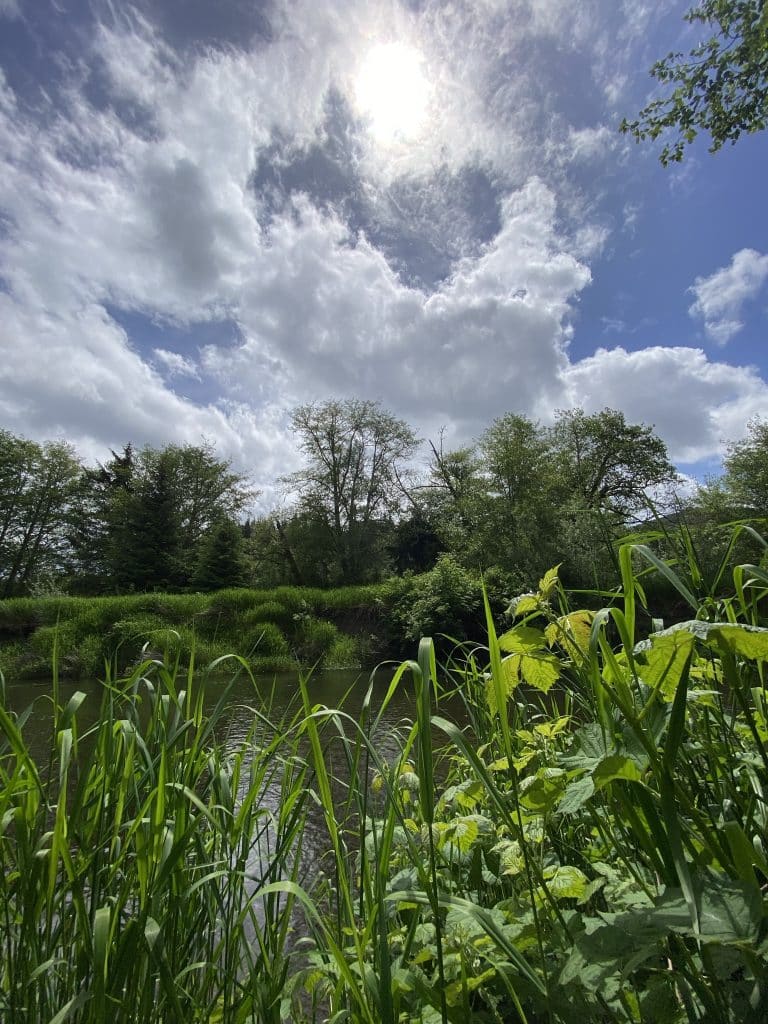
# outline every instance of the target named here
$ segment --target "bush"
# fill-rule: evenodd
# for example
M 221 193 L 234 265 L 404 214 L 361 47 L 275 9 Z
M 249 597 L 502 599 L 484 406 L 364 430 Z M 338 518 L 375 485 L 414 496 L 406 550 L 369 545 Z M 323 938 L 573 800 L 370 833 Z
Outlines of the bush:
M 54 648 L 56 648 L 59 658 L 64 657 L 75 649 L 76 643 L 74 627 L 71 623 L 61 623 L 55 626 L 40 626 L 32 635 L 29 640 L 29 650 L 50 663 L 53 656 Z
M 242 628 L 247 628 L 264 623 L 273 623 L 283 628 L 294 625 L 294 613 L 278 601 L 266 601 L 258 604 L 242 613 L 238 618 L 237 625 Z
M 405 638 L 415 642 L 421 637 L 441 634 L 460 639 L 465 639 L 478 633 L 482 622 L 482 596 L 480 579 L 463 567 L 453 555 L 447 553 L 440 556 L 434 568 L 429 572 L 420 576 L 414 590 L 397 602 L 394 610 L 403 623 Z
M 278 626 L 268 621 L 255 626 L 245 646 L 245 653 L 250 658 L 254 656 L 259 657 L 284 658 L 291 659 L 291 652 L 288 642 Z
M 329 621 L 308 616 L 301 620 L 296 636 L 297 654 L 299 660 L 302 664 L 311 665 L 324 662 L 327 654 L 333 644 L 340 636 L 337 627 Z
M 354 637 L 339 635 L 330 645 L 323 661 L 324 667 L 340 669 L 360 668 L 362 662 L 359 643 Z

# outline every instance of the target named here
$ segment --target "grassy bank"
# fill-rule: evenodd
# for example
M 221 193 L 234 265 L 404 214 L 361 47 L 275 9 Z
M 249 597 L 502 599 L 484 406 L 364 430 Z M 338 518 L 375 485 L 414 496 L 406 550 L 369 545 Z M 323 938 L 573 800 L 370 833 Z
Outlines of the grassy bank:
M 47 677 L 52 670 L 55 650 L 59 675 L 76 678 L 101 675 L 107 661 L 116 672 L 137 664 L 145 653 L 187 666 L 194 650 L 195 665 L 205 669 L 232 652 L 245 659 L 254 672 L 289 671 L 298 667 L 355 668 L 398 657 L 406 645 L 428 632 L 460 637 L 482 635 L 484 624 L 479 577 L 465 570 L 452 556 L 444 555 L 431 572 L 392 578 L 379 584 L 325 590 L 284 586 L 269 590 L 227 589 L 212 593 L 173 594 L 155 593 L 108 597 L 65 597 L 17 598 L 0 601 L 0 669 L 12 679 Z M 496 572 L 486 578 L 486 587 L 496 614 L 501 615 L 510 593 L 509 582 Z
M 618 602 L 597 612 L 570 605 L 553 571 L 516 605 L 512 626 L 498 637 L 488 608 L 486 644 L 461 650 L 439 667 L 428 639 L 395 673 L 382 706 L 366 705 L 360 719 L 315 705 L 305 681 L 294 718 L 271 724 L 268 708 L 255 708 L 252 734 L 226 748 L 216 738 L 216 720 L 228 697 L 207 717 L 196 678 L 151 661 L 106 686 L 99 724 L 85 737 L 78 726 L 81 697 L 62 707 L 54 679 L 50 757 L 35 759 L 25 741 L 25 719 L 0 710 L 0 834 L 3 971 L 0 1014 L 16 1021 L 208 1022 L 349 1021 L 383 1024 L 485 1021 L 758 1024 L 768 1016 L 768 725 L 765 684 L 768 637 L 761 618 L 768 576 L 756 567 L 738 567 L 730 599 L 701 606 L 684 580 L 669 574 L 691 618 L 640 643 L 635 642 L 642 596 L 630 548 L 622 552 L 624 590 Z M 400 685 L 414 687 L 416 718 L 385 763 L 377 737 L 386 702 Z M 304 865 L 302 847 L 309 807 L 325 829 L 326 857 Z M 442 712 L 449 692 L 463 700 L 469 725 L 460 728 Z
M 356 667 L 379 657 L 389 641 L 385 611 L 398 596 L 396 585 L 339 588 L 331 591 L 286 587 L 269 590 L 231 589 L 209 594 L 147 594 L 91 598 L 73 597 L 19 598 L 0 602 L 0 666 L 11 678 L 38 678 L 51 673 L 55 645 L 60 674 L 76 677 L 101 674 L 106 660 L 121 670 L 142 660 L 142 651 L 188 666 L 193 649 L 198 667 L 205 668 L 226 654 L 236 653 L 247 660 L 254 671 L 278 671 L 319 664 L 329 667 Z

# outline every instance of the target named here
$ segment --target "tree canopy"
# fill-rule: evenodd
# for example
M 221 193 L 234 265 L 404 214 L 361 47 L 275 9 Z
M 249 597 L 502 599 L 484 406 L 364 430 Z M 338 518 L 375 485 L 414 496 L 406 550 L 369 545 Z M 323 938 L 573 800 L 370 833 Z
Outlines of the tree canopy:
M 415 433 L 405 422 L 392 416 L 373 401 L 347 400 L 307 404 L 294 409 L 292 425 L 299 439 L 299 446 L 307 458 L 307 466 L 287 479 L 298 492 L 302 509 L 311 517 L 322 523 L 338 558 L 341 582 L 355 582 L 364 578 L 375 565 L 371 563 L 379 526 L 386 517 L 395 514 L 403 501 L 402 475 L 418 444 Z
M 676 139 L 665 144 L 659 153 L 662 165 L 682 159 L 685 147 L 694 141 L 700 132 L 708 133 L 710 140 L 710 151 L 715 152 L 728 142 L 735 143 L 742 134 L 763 130 L 768 122 L 768 0 L 704 0 L 686 12 L 685 18 L 689 23 L 705 25 L 713 34 L 686 54 L 672 52 L 652 66 L 651 75 L 670 89 L 666 94 L 651 101 L 634 120 L 622 120 L 621 130 L 634 136 L 638 142 L 648 138 L 654 140 L 669 131 L 678 133 Z

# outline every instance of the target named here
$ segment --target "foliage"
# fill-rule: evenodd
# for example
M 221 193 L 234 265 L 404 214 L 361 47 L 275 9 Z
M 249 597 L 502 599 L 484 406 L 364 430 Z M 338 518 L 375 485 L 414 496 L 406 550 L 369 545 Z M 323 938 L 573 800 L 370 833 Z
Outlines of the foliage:
M 76 589 L 98 592 L 117 588 L 124 590 L 148 590 L 171 586 L 177 588 L 189 584 L 198 564 L 201 545 L 221 519 L 230 520 L 240 512 L 252 495 L 241 476 L 232 472 L 227 461 L 216 458 L 212 445 L 168 446 L 160 450 L 146 447 L 137 452 L 130 444 L 108 462 L 82 471 L 69 533 Z
M 244 557 L 242 531 L 234 521 L 224 518 L 214 523 L 201 540 L 197 567 L 192 582 L 195 587 L 204 591 L 219 590 L 225 587 L 234 587 L 245 586 L 247 582 L 247 565 Z
M 727 142 L 735 143 L 743 132 L 749 133 L 764 130 L 768 117 L 768 6 L 764 0 L 703 0 L 685 14 L 686 21 L 714 29 L 714 34 L 693 48 L 689 54 L 671 53 L 654 65 L 650 72 L 661 84 L 673 86 L 668 95 L 652 100 L 633 121 L 622 120 L 621 131 L 632 134 L 638 142 L 648 138 L 654 140 L 668 130 L 677 131 L 677 140 L 664 145 L 659 156 L 662 165 L 681 160 L 686 146 L 694 141 L 700 131 L 707 132 L 711 141 L 710 151 L 715 152 Z
M 324 663 L 329 650 L 339 641 L 339 632 L 336 626 L 330 621 L 307 615 L 302 617 L 298 625 L 295 637 L 295 647 L 297 658 L 302 664 L 313 665 Z
M 24 716 L 16 720 L 0 705 L 0 895 L 4 909 L 0 926 L 4 964 L 0 1017 L 18 1024 L 32 1024 L 44 1020 L 157 1024 L 192 1021 L 277 1021 L 288 960 L 287 940 L 294 899 L 288 889 L 296 871 L 283 853 L 300 843 L 306 797 L 304 768 L 298 761 L 274 756 L 284 740 L 256 714 L 250 733 L 229 751 L 212 738 L 229 688 L 211 717 L 202 714 L 202 689 L 158 664 L 143 663 L 129 677 L 109 680 L 97 725 L 84 737 L 81 725 L 82 693 L 61 706 L 54 679 L 51 748 L 56 757 L 56 773 L 48 776 L 25 743 Z M 267 793 L 274 801 L 266 829 Z
M 488 639 L 438 668 L 431 640 L 420 641 L 417 658 L 400 664 L 379 707 L 369 689 L 360 718 L 313 703 L 307 678 L 300 678 L 301 712 L 290 722 L 269 724 L 266 710 L 255 710 L 253 732 L 226 751 L 216 740 L 216 718 L 227 699 L 226 687 L 211 721 L 202 713 L 202 690 L 159 663 L 144 662 L 125 680 L 108 680 L 100 721 L 87 738 L 81 731 L 82 694 L 61 705 L 54 675 L 50 775 L 25 742 L 26 713 L 14 718 L 0 701 L 1 932 L 6 961 L 0 1013 L 20 1023 L 52 1019 L 63 1009 L 80 1022 L 222 1021 L 231 1024 L 350 1020 L 372 1024 L 466 1024 L 477 1021 L 626 1024 L 760 1024 L 768 1012 L 768 817 L 764 805 L 768 776 L 768 631 L 763 618 L 768 574 L 753 564 L 735 567 L 730 595 L 718 600 L 694 583 L 703 575 L 693 559 L 673 568 L 637 539 L 617 553 L 623 588 L 612 603 L 595 611 L 571 605 L 554 568 L 514 602 L 508 627 L 497 636 L 489 601 L 480 594 Z M 638 641 L 645 564 L 665 577 L 690 607 L 690 618 Z M 399 730 L 386 723 L 387 707 L 398 687 L 414 689 L 414 722 Z M 294 950 L 287 939 L 293 921 L 305 937 Z M 450 712 L 458 699 L 464 707 L 459 723 Z
M 469 572 L 450 553 L 440 555 L 433 569 L 419 578 L 415 591 L 407 596 L 401 610 L 405 623 L 404 635 L 411 640 L 440 631 L 457 640 L 462 640 L 473 632 L 470 625 L 473 620 L 477 623 L 481 616 L 481 606 L 478 577 Z
M 590 415 L 578 409 L 559 412 L 551 434 L 557 462 L 571 504 L 579 509 L 601 510 L 624 519 L 639 510 L 647 508 L 649 490 L 673 482 L 677 476 L 674 467 L 670 462 L 664 442 L 654 433 L 653 428 L 643 424 L 628 424 L 620 411 L 609 409 Z
M 336 562 L 339 579 L 330 582 L 353 583 L 370 577 L 381 551 L 381 522 L 399 509 L 402 498 L 404 464 L 416 451 L 417 441 L 411 428 L 370 401 L 349 400 L 317 403 L 297 407 L 292 414 L 292 426 L 299 438 L 299 447 L 308 459 L 306 468 L 292 475 L 287 481 L 300 493 L 301 504 L 309 523 L 315 523 L 326 532 Z
M 744 514 L 762 517 L 768 516 L 768 422 L 758 419 L 752 419 L 749 424 L 747 437 L 740 441 L 729 444 L 724 462 L 725 475 L 724 484 L 727 492 Z
M 0 430 L 0 598 L 27 592 L 39 581 L 61 572 L 65 557 L 65 535 L 80 466 L 70 445 L 58 442 L 40 445 Z
M 625 588 L 619 605 L 596 612 L 569 608 L 555 570 L 544 575 L 537 590 L 515 602 L 516 624 L 497 640 L 490 616 L 488 651 L 453 661 L 451 674 L 437 672 L 429 643 L 422 642 L 418 661 L 402 665 L 394 681 L 412 675 L 417 690 L 417 721 L 394 762 L 383 763 L 372 742 L 367 748 L 381 802 L 366 804 L 367 779 L 359 778 L 351 810 L 364 819 L 365 837 L 358 860 L 359 895 L 351 871 L 335 887 L 326 927 L 337 921 L 333 946 L 318 927 L 310 966 L 294 979 L 293 992 L 323 993 L 333 1013 L 361 1020 L 458 1021 L 644 1022 L 761 1021 L 768 1010 L 768 915 L 761 890 L 768 878 L 768 824 L 761 798 L 768 776 L 768 742 L 762 674 L 768 655 L 768 631 L 754 624 L 759 601 L 768 591 L 768 577 L 757 569 L 739 573 L 730 622 L 686 622 L 637 646 L 633 637 L 640 590 L 631 559 L 643 551 L 627 546 L 620 555 Z M 343 850 L 360 842 L 353 813 L 345 823 L 330 797 L 324 807 L 336 864 L 346 863 Z M 432 703 L 455 686 L 466 704 L 471 729 L 460 729 Z M 448 772 L 436 787 L 429 718 L 447 741 Z M 344 734 L 352 766 L 359 740 L 352 728 Z M 313 765 L 319 774 L 322 749 L 313 740 Z M 346 728 L 339 713 L 328 712 L 337 731 Z M 609 621 L 621 639 L 617 648 L 610 644 Z

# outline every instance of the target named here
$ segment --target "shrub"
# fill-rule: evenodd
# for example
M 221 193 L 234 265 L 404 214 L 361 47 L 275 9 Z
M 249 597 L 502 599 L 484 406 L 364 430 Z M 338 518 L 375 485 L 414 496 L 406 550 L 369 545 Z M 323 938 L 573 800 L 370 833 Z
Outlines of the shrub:
M 266 657 L 291 659 L 291 650 L 285 637 L 278 626 L 268 621 L 254 626 L 245 645 L 245 653 L 249 658 L 253 656 L 259 658 Z
M 323 661 L 324 667 L 340 669 L 360 668 L 362 662 L 359 642 L 353 637 L 340 634 L 330 645 Z
M 332 645 L 340 636 L 337 627 L 329 621 L 308 616 L 300 621 L 296 636 L 296 643 L 298 659 L 302 664 L 311 665 L 324 662 L 326 656 Z
M 242 628 L 248 628 L 263 623 L 273 623 L 283 628 L 287 626 L 293 626 L 294 618 L 294 613 L 279 602 L 273 600 L 260 603 L 242 613 L 238 618 L 237 625 Z

